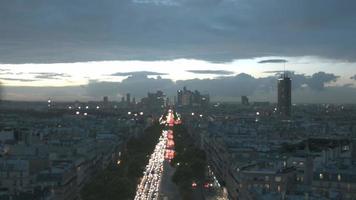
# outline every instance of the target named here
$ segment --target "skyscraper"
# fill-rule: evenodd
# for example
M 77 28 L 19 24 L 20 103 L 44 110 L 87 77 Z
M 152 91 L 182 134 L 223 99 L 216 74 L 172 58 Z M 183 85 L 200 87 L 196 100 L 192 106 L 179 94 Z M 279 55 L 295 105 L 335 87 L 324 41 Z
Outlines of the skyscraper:
M 283 116 L 289 117 L 291 114 L 291 79 L 285 74 L 284 73 L 280 79 L 278 79 L 278 112 Z
M 108 96 L 104 96 L 103 99 L 103 106 L 104 108 L 108 108 L 109 100 L 108 101 Z
M 131 98 L 130 93 L 127 93 L 126 96 L 126 101 L 127 105 L 130 105 L 131 103 Z
M 242 105 L 249 105 L 249 100 L 247 96 L 241 96 L 241 101 Z

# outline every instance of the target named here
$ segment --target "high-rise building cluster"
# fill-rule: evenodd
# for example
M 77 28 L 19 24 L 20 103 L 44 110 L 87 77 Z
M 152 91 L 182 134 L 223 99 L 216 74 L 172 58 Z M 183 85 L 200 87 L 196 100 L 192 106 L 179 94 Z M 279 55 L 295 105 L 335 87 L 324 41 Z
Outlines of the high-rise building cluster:
M 162 91 L 158 91 L 155 93 L 150 93 L 150 92 L 146 95 L 148 96 L 141 99 L 141 104 L 146 107 L 151 109 L 159 109 L 159 110 L 165 106 L 166 104 L 166 96 Z
M 189 90 L 185 87 L 184 86 L 183 90 L 178 90 L 177 93 L 177 106 L 192 106 L 196 107 L 199 106 L 201 107 L 208 106 L 210 102 L 210 98 L 208 94 L 202 95 L 199 91 L 195 90 L 194 92 Z

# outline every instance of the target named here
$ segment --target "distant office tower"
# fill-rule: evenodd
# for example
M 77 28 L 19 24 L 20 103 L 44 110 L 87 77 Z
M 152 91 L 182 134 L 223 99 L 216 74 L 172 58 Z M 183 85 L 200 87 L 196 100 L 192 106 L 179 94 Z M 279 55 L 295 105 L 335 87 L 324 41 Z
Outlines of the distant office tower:
M 108 96 L 104 96 L 103 99 L 103 105 L 106 109 L 107 108 L 109 103 Z
M 126 96 L 126 102 L 129 106 L 131 102 L 131 100 L 130 93 L 127 93 Z
M 124 96 L 122 96 L 121 101 L 123 104 L 125 101 L 125 100 Z
M 291 79 L 285 74 L 284 73 L 280 79 L 278 79 L 278 111 L 281 115 L 286 116 L 290 116 L 291 114 Z
M 198 91 L 196 90 L 193 92 L 184 87 L 183 90 L 178 90 L 177 93 L 177 100 L 176 105 L 179 106 L 192 106 L 196 107 L 197 106 L 208 106 L 210 102 L 210 98 L 208 94 L 203 95 Z
M 103 102 L 106 103 L 108 103 L 108 96 L 104 96 L 103 98 Z
M 249 105 L 249 100 L 247 96 L 241 96 L 241 101 L 242 105 Z
M 164 107 L 165 105 L 165 98 L 166 98 L 165 94 L 161 91 L 157 91 L 156 93 L 150 93 L 150 91 L 147 95 L 147 97 L 142 98 L 141 103 L 146 106 L 152 108 L 159 108 L 159 109 Z
M 136 100 L 134 96 L 132 102 L 134 104 L 136 104 Z

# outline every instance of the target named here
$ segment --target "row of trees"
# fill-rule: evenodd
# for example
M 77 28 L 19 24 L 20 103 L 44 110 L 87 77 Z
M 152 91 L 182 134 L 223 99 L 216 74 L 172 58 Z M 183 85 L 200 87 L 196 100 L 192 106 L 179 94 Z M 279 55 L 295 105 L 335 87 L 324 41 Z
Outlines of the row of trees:
M 137 185 L 146 165 L 148 162 L 149 156 L 153 151 L 161 132 L 162 127 L 157 123 L 152 126 L 145 129 L 144 133 L 137 138 L 130 138 L 126 145 L 126 148 L 120 159 L 121 161 L 119 165 L 117 163 L 113 163 L 106 169 L 98 173 L 88 184 L 84 186 L 81 192 L 81 196 L 83 200 L 121 200 L 132 199 L 134 198 Z
M 194 182 L 201 186 L 205 179 L 205 171 L 207 165 L 206 156 L 204 151 L 195 147 L 192 137 L 188 133 L 187 129 L 183 125 L 178 125 L 174 127 L 176 156 L 172 161 L 172 165 L 176 166 L 176 170 L 172 178 L 173 181 L 179 188 L 183 199 L 192 199 L 192 183 Z

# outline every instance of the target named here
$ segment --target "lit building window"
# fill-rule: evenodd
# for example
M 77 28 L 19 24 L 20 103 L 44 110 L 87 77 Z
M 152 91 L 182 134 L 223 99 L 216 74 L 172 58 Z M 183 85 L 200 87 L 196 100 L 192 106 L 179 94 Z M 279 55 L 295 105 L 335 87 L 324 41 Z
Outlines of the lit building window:
M 320 179 L 323 179 L 323 174 L 321 172 L 319 175 Z
M 339 181 L 341 181 L 341 174 L 338 174 L 337 179 Z

